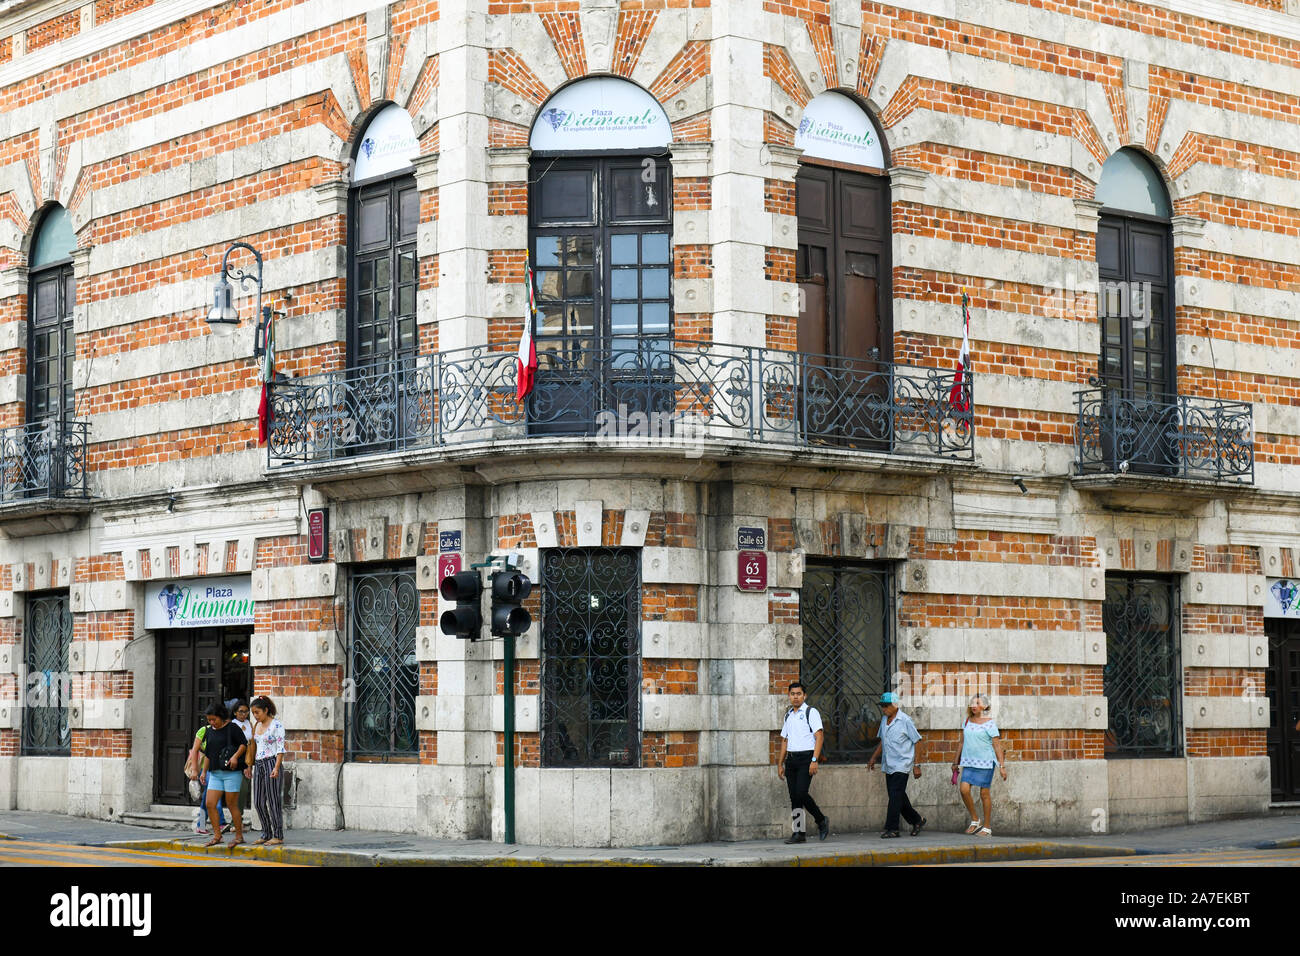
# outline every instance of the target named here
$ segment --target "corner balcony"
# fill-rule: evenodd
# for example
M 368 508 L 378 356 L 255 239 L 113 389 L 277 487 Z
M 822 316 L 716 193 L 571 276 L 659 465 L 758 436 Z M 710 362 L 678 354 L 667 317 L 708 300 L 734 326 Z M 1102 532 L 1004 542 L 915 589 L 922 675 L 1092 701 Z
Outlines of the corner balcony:
M 1158 499 L 1146 503 L 1170 506 L 1183 499 L 1194 502 L 1218 496 L 1233 488 L 1248 489 L 1254 482 L 1253 409 L 1249 403 L 1180 395 L 1167 400 L 1126 397 L 1114 389 L 1094 388 L 1077 392 L 1077 453 L 1075 486 L 1084 490 L 1118 492 Z
M 627 340 L 627 346 L 595 350 L 575 345 L 557 348 L 540 342 L 534 392 L 522 403 L 516 402 L 516 349 L 489 346 L 418 356 L 374 366 L 315 374 L 272 383 L 268 467 L 319 472 L 319 465 L 360 466 L 360 459 L 399 471 L 401 464 L 550 450 L 565 453 L 590 446 L 676 454 L 690 458 L 815 456 L 936 463 L 974 461 L 971 379 L 954 391 L 953 371 L 753 347 L 658 339 Z
M 90 509 L 86 472 L 87 422 L 51 420 L 0 430 L 0 524 L 9 535 L 18 535 L 70 530 L 75 527 Z

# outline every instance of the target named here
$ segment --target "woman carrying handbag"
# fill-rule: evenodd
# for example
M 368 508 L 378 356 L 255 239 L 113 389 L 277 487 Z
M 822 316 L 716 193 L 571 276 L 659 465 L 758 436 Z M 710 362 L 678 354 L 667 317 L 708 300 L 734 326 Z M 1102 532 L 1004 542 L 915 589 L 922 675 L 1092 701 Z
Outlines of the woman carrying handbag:
M 991 784 L 995 767 L 999 769 L 1003 780 L 1007 780 L 1002 739 L 996 724 L 991 717 L 991 708 L 987 697 L 978 693 L 968 702 L 967 717 L 962 729 L 963 736 L 958 758 L 953 764 L 952 783 L 957 783 L 960 769 L 960 793 L 970 817 L 970 823 L 964 832 L 969 835 L 991 836 Z M 983 818 L 977 818 L 972 792 L 972 787 L 980 788 Z

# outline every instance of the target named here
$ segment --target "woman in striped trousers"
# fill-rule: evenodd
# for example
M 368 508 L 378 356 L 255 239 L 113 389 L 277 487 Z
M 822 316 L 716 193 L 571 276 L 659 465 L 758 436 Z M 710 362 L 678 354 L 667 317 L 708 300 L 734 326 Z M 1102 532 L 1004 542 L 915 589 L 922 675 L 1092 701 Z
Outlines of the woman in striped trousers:
M 282 779 L 281 774 L 284 749 L 284 727 L 277 718 L 275 704 L 267 696 L 258 696 L 250 703 L 254 720 L 253 741 L 255 759 L 252 772 L 254 800 L 263 831 L 262 836 L 253 845 L 283 845 Z

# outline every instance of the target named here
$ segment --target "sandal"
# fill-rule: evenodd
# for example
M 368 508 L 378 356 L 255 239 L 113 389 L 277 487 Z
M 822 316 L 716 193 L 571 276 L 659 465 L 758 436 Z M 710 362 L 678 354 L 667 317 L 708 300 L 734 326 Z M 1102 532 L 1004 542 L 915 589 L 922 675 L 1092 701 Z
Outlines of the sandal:
M 969 825 L 965 831 L 965 835 L 974 835 L 981 829 L 982 825 L 981 821 L 977 820 L 971 820 Z
M 986 827 L 981 827 L 977 834 L 978 835 L 984 837 L 988 837 L 992 835 L 991 829 L 985 826 Z
M 242 839 L 237 839 L 228 844 L 233 847 L 240 845 L 245 845 L 246 841 Z
M 218 835 L 203 845 L 205 848 L 217 845 L 224 845 L 223 839 Z
M 263 837 L 259 839 L 254 841 L 249 845 L 256 846 L 260 846 L 266 844 L 269 838 Z
M 283 840 L 277 838 L 266 841 L 266 846 L 278 846 L 283 844 Z

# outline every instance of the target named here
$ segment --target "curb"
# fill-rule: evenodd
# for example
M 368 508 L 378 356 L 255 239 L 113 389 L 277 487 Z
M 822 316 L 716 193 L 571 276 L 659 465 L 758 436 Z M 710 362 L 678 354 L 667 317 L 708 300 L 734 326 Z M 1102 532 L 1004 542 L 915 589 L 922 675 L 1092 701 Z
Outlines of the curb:
M 1272 849 L 1277 849 L 1300 848 L 1300 837 L 1260 842 L 1253 847 L 1261 850 Z
M 105 846 L 146 851 L 161 850 L 199 855 L 215 854 L 301 866 L 496 867 L 542 867 L 553 866 L 576 867 L 613 866 L 648 867 L 715 867 L 720 868 L 813 866 L 822 867 L 931 865 L 1137 855 L 1133 848 L 1047 842 L 989 845 L 942 846 L 903 850 L 862 851 L 786 857 L 775 859 L 754 857 L 733 859 L 612 856 L 605 858 L 527 857 L 504 855 L 385 856 L 371 852 L 297 847 L 201 846 L 185 840 L 162 840 L 112 842 Z

